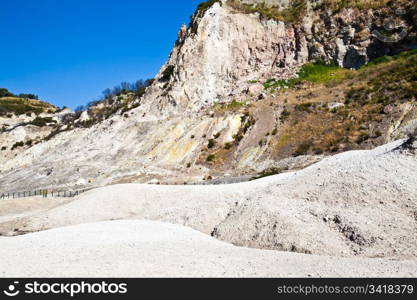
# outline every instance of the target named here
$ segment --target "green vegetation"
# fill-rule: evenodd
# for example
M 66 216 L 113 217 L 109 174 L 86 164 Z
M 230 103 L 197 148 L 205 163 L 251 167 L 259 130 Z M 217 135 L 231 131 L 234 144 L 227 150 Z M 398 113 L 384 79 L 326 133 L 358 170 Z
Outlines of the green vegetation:
M 310 149 L 311 149 L 313 145 L 312 141 L 308 140 L 310 141 L 306 141 L 299 145 L 299 146 L 293 155 L 294 157 L 303 156 L 301 155 L 306 155 Z
M 330 91 L 331 96 L 327 98 L 325 94 L 330 92 L 326 86 L 319 88 L 315 87 L 315 97 L 309 97 L 309 87 L 294 91 L 296 96 L 291 104 L 287 103 L 280 121 L 284 122 L 280 130 L 279 140 L 275 143 L 278 153 L 297 156 L 312 154 L 334 153 L 342 151 L 374 147 L 384 143 L 387 130 L 404 113 L 403 104 L 412 104 L 408 113 L 403 117 L 408 120 L 417 114 L 417 50 L 404 52 L 396 56 L 379 58 L 358 70 L 350 71 L 344 80 L 336 81 L 334 88 Z M 333 96 L 345 103 L 329 110 L 329 101 L 334 100 Z M 327 99 L 323 103 L 322 99 Z
M 289 117 L 291 114 L 291 113 L 287 108 L 286 106 L 281 114 L 280 119 L 281 122 L 285 122 Z M 277 129 L 275 129 L 273 133 L 272 134 L 272 135 L 276 135 L 277 133 Z
M 14 113 L 16 115 L 21 115 L 25 114 L 30 117 L 33 113 L 37 115 L 43 112 L 47 111 L 53 113 L 58 109 L 52 105 L 48 103 L 44 102 L 38 100 L 38 96 L 33 94 L 20 94 L 16 95 L 10 92 L 5 88 L 0 88 L 0 116 L 12 117 Z
M 208 148 L 211 149 L 215 147 L 216 145 L 216 141 L 214 139 L 210 139 L 208 142 Z
M 252 181 L 267 177 L 273 176 L 281 174 L 285 171 L 284 169 L 276 168 L 273 168 L 265 170 L 262 172 L 257 176 L 251 178 L 250 181 Z
M 80 122 L 75 125 L 77 127 L 90 127 L 100 122 L 105 120 L 118 113 L 126 117 L 129 117 L 128 112 L 140 106 L 141 102 L 140 100 L 146 92 L 146 90 L 154 81 L 152 78 L 145 81 L 139 80 L 134 83 L 128 83 L 126 82 L 114 87 L 113 90 L 109 89 L 103 90 L 104 100 L 93 101 L 84 106 L 76 107 L 77 119 L 83 111 L 88 111 L 90 118 L 90 120 L 84 122 Z
M 316 104 L 315 103 L 307 102 L 306 103 L 298 104 L 295 107 L 296 110 L 302 112 L 312 112 L 312 108 L 313 110 L 316 106 Z
M 215 104 L 213 108 L 219 111 L 230 111 L 237 110 L 246 106 L 246 104 L 245 102 L 241 102 L 234 100 L 233 101 L 229 103 L 221 104 L 219 103 Z
M 5 97 L 14 97 L 14 95 L 5 88 L 0 88 L 0 98 Z
M 330 9 L 335 12 L 338 12 L 343 9 L 352 8 L 361 10 L 374 9 L 379 9 L 388 7 L 397 4 L 401 5 L 411 3 L 414 1 L 410 0 L 394 0 L 396 1 L 388 0 L 324 0 L 321 4 L 316 7 L 316 9 Z
M 305 81 L 313 83 L 326 83 L 333 80 L 339 79 L 348 71 L 338 66 L 331 64 L 326 64 L 322 62 L 316 63 L 310 63 L 303 66 L 301 68 L 297 75 L 297 77 L 292 79 L 281 79 L 283 80 L 270 79 L 264 83 L 264 88 L 268 90 L 285 89 L 293 88 Z
M 263 139 L 259 141 L 258 145 L 261 147 L 266 146 L 267 145 L 267 141 L 264 139 Z
M 377 58 L 367 64 L 362 66 L 361 69 L 363 69 L 378 65 L 395 61 L 404 61 L 404 60 L 413 56 L 417 54 L 417 49 L 413 49 L 415 50 L 406 51 L 394 56 L 388 56 L 388 55 Z
M 17 98 L 26 99 L 38 100 L 38 96 L 34 94 L 25 94 L 23 93 L 16 95 L 8 91 L 8 89 L 4 88 L 0 88 L 0 98 L 7 97 L 13 97 Z
M 224 145 L 224 149 L 226 150 L 230 150 L 233 146 L 233 144 L 231 143 L 227 143 Z
M 272 19 L 289 23 L 294 23 L 299 21 L 303 19 L 306 14 L 307 10 L 307 5 L 306 0 L 291 0 L 289 7 L 284 9 L 272 6 L 266 5 L 265 3 L 253 4 L 245 4 L 240 1 L 236 0 L 228 0 L 227 4 L 237 10 L 241 11 L 245 13 L 259 13 L 263 17 L 268 19 Z
M 357 106 L 374 105 L 373 113 L 383 112 L 383 108 L 390 104 L 394 104 L 400 101 L 416 101 L 417 89 L 417 50 L 412 50 L 390 58 L 386 57 L 377 60 L 369 64 L 365 67 L 364 71 L 373 66 L 377 66 L 384 63 L 389 64 L 393 62 L 391 67 L 387 70 L 382 70 L 380 75 L 371 80 L 364 86 L 354 87 L 346 92 L 346 104 L 352 106 Z
M 215 155 L 214 154 L 210 154 L 210 156 L 209 154 L 206 160 L 208 162 L 213 162 L 215 159 Z
M 42 127 L 46 126 L 51 123 L 57 123 L 53 118 L 49 117 L 44 118 L 38 117 L 36 117 L 32 122 L 31 120 L 30 124 L 35 126 Z
M 282 8 L 275 6 L 268 5 L 263 2 L 256 4 L 245 4 L 238 0 L 228 0 L 227 4 L 236 10 L 245 13 L 259 13 L 262 17 L 288 23 L 299 23 L 306 16 L 308 7 L 307 0 L 290 0 L 289 6 L 286 8 Z M 380 9 L 392 7 L 411 7 L 415 4 L 414 0 L 336 0 L 323 0 L 312 6 L 314 10 L 330 10 L 334 13 L 338 13 L 343 9 L 351 8 L 361 10 L 376 9 Z
M 307 64 L 303 66 L 298 74 L 299 80 L 303 81 L 308 81 L 314 83 L 321 83 L 333 80 L 337 77 L 338 73 L 345 70 L 340 67 L 333 64 L 327 64 L 320 62 L 319 63 Z
M 8 115 L 11 113 L 18 115 L 20 115 L 32 113 L 39 114 L 50 109 L 51 109 L 52 105 L 36 100 L 32 100 L 14 97 L 4 97 L 0 99 L 0 115 Z
M 122 101 L 117 101 L 124 97 L 130 98 L 135 97 L 140 99 L 146 92 L 146 88 L 150 86 L 154 81 L 154 79 L 150 79 L 144 80 L 140 79 L 132 83 L 127 82 L 123 82 L 116 86 L 111 89 L 109 88 L 105 89 L 102 93 L 103 97 L 99 100 L 91 101 L 88 104 L 79 106 L 75 110 L 76 112 L 89 111 L 91 112 L 92 108 L 93 108 L 99 104 L 104 104 L 104 106 L 118 106 L 113 104 L 117 102 L 124 102 Z M 137 107 L 130 107 L 124 106 L 119 108 L 115 111 L 112 114 L 124 107 L 127 111 Z
M 394 57 L 392 56 L 383 56 L 375 59 L 371 62 L 365 65 L 361 66 L 361 68 L 365 68 L 377 65 L 384 63 L 386 63 L 390 62 L 394 60 Z
M 221 1 L 219 0 L 211 0 L 203 2 L 198 5 L 197 10 L 196 12 L 198 16 L 200 16 L 204 15 L 204 13 L 216 3 L 220 3 L 221 5 Z
M 255 119 L 250 113 L 251 112 L 245 112 L 243 116 L 241 118 L 242 127 L 240 129 L 238 133 L 233 136 L 234 140 L 235 140 L 235 144 L 239 144 L 243 139 L 246 134 L 250 129 L 252 127 L 256 124 L 256 120 Z
M 243 132 L 246 134 L 249 129 L 256 124 L 256 121 L 252 115 L 248 112 L 246 112 L 241 118 L 243 124 L 244 124 L 243 128 Z
M 359 144 L 360 144 L 366 141 L 370 138 L 370 136 L 368 132 L 361 132 L 359 136 L 356 138 L 356 142 Z
M 20 115 L 25 114 L 29 112 L 33 112 L 37 114 L 42 113 L 43 109 L 39 107 L 34 107 L 27 102 L 17 98 L 8 98 L 7 100 L 3 98 L 4 99 L 0 99 L 0 114 L 5 114 L 11 112 L 15 113 L 16 115 Z
M 23 147 L 25 145 L 23 141 L 19 142 L 17 142 L 13 145 L 11 149 L 12 151 L 20 147 Z
M 175 69 L 175 67 L 174 65 L 170 65 L 166 67 L 162 73 L 162 77 L 161 77 L 160 81 L 165 82 L 165 81 L 169 81 L 174 73 Z

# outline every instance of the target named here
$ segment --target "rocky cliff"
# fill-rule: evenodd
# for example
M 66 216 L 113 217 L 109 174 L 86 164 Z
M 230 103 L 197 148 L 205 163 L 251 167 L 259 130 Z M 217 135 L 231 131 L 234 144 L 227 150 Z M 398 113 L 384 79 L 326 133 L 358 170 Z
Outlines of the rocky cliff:
M 336 5 L 338 1 L 331 1 L 326 5 L 327 1 L 288 1 L 277 0 L 261 1 L 242 1 L 222 0 L 213 2 L 211 7 L 202 12 L 197 10 L 189 27 L 183 26 L 180 31 L 178 40 L 167 63 L 158 75 L 156 82 L 147 98 L 154 108 L 163 113 L 173 110 L 181 112 L 186 111 L 198 111 L 217 102 L 226 102 L 235 99 L 247 99 L 249 90 L 255 93 L 259 91 L 248 83 L 255 81 L 263 82 L 272 78 L 290 78 L 295 76 L 299 66 L 312 61 L 323 61 L 347 68 L 357 68 L 378 57 L 395 54 L 417 47 L 416 36 L 416 9 L 414 1 L 398 1 L 389 6 L 381 4 L 374 9 L 359 9 L 355 5 L 335 11 L 331 4 Z M 305 7 L 299 5 L 305 2 Z
M 143 96 L 125 95 L 110 106 L 101 104 L 78 116 L 61 123 L 40 143 L 0 158 L 0 185 L 2 190 L 8 191 L 37 188 L 76 188 L 126 182 L 177 183 L 181 184 L 232 176 L 261 176 L 303 167 L 332 154 L 352 149 L 369 149 L 407 135 L 417 124 L 415 73 L 417 61 L 415 52 L 403 52 L 416 48 L 416 22 L 414 1 L 399 1 L 389 4 L 381 1 L 371 7 L 361 6 L 359 0 L 341 7 L 339 1 L 270 1 L 266 3 L 257 1 L 210 1 L 199 7 L 188 26 L 182 26 L 170 57 Z

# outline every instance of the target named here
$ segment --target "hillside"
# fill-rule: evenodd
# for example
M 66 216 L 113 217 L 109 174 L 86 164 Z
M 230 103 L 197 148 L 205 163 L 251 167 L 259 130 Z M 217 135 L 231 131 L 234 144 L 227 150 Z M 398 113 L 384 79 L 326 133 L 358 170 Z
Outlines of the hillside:
M 6 117 L 10 118 L 14 115 L 17 116 L 25 114 L 29 115 L 36 114 L 45 113 L 47 112 L 51 114 L 57 112 L 58 108 L 46 102 L 34 99 L 21 98 L 17 97 L 0 97 L 0 117 Z
M 8 95 L 1 98 L 4 114 L 0 116 L 0 195 L 26 191 L 48 190 L 49 198 L 2 199 L 0 205 L 1 275 L 6 276 L 182 276 L 303 277 L 312 276 L 415 277 L 417 258 L 417 76 L 417 22 L 415 2 L 410 0 L 389 1 L 385 0 L 210 0 L 199 5 L 189 24 L 182 26 L 169 57 L 155 78 L 107 93 L 104 100 L 87 105 L 83 111 L 57 110 L 39 101 Z M 56 198 L 57 191 L 83 191 L 72 198 Z
M 69 114 L 64 118 L 55 118 L 57 123 L 38 139 L 36 145 L 22 148 L 3 157 L 0 182 L 4 191 L 17 191 L 23 188 L 63 188 L 75 189 L 119 183 L 142 182 L 183 184 L 215 180 L 225 182 L 239 178 L 259 177 L 304 168 L 328 156 L 349 150 L 370 149 L 409 135 L 416 126 L 416 53 L 410 49 L 416 48 L 415 9 L 406 1 L 363 7 L 358 0 L 355 5 L 342 6 L 338 1 L 326 1 L 320 5 L 309 5 L 294 6 L 294 2 L 270 1 L 268 5 L 255 5 L 250 1 L 209 1 L 199 6 L 189 26 L 182 27 L 170 57 L 157 76 L 144 87 L 139 94 L 131 93 L 119 95 L 91 107 L 81 114 Z M 405 14 L 395 15 L 408 35 L 394 43 L 384 42 L 373 34 L 392 11 L 407 7 Z M 7 148 L 21 142 L 21 135 L 12 130 L 7 136 L 19 136 Z M 293 9 L 301 9 L 298 19 L 287 19 Z M 28 178 L 23 184 L 19 178 Z
M 39 143 L 43 142 L 45 138 L 53 132 L 58 123 L 60 123 L 62 116 L 70 111 L 68 109 L 62 110 L 51 104 L 37 99 L 37 95 L 27 94 L 14 95 L 6 89 L 2 88 L 0 92 L 0 146 L 1 156 L 3 160 L 7 160 Z

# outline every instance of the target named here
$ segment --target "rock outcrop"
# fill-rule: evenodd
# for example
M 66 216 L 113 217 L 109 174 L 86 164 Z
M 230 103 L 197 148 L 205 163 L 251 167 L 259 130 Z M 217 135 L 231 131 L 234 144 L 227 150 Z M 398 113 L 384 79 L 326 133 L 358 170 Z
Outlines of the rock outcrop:
M 256 81 L 263 82 L 272 78 L 290 78 L 295 77 L 299 66 L 312 61 L 323 61 L 347 68 L 357 68 L 380 56 L 396 54 L 417 47 L 416 32 L 416 9 L 412 0 L 403 5 L 364 10 L 349 8 L 335 12 L 323 6 L 322 1 L 306 1 L 306 11 L 295 11 L 301 15 L 297 22 L 289 23 L 262 15 L 262 10 L 244 11 L 248 4 L 256 5 L 266 1 L 216 1 L 211 7 L 202 13 L 196 12 L 189 27 L 183 26 L 180 31 L 178 40 L 166 64 L 158 75 L 146 98 L 151 104 L 152 110 L 164 114 L 171 112 L 198 111 L 217 102 L 227 102 L 233 99 L 245 99 L 251 82 Z M 291 1 L 269 0 L 266 5 L 283 9 L 291 5 Z M 387 26 L 394 27 L 396 34 L 388 33 Z

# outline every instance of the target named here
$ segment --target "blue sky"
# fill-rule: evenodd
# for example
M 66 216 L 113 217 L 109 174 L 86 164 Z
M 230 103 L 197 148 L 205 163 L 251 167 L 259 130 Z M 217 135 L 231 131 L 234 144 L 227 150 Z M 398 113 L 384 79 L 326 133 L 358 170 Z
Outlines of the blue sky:
M 38 94 L 40 98 L 61 107 L 65 105 L 72 108 L 98 98 L 105 88 L 110 88 L 123 81 L 152 78 L 167 59 L 181 25 L 188 22 L 196 7 L 203 0 L 160 0 L 156 1 L 132 0 L 0 0 L 1 5 L 0 14 L 0 87 L 4 87 L 15 93 L 31 93 Z

